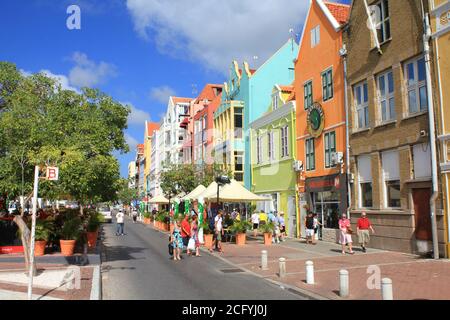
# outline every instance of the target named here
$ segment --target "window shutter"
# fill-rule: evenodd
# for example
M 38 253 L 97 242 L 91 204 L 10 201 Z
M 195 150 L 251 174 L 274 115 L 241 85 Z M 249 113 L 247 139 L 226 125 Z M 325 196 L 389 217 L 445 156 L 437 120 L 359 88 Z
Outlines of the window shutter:
M 432 174 L 431 169 L 431 158 L 430 147 L 428 143 L 426 144 L 422 144 L 414 145 L 413 149 L 414 165 L 414 174 L 415 178 L 424 178 L 431 177 Z
M 366 182 L 370 182 L 372 181 L 371 162 L 371 156 L 369 155 L 363 155 L 358 157 L 358 164 L 359 182 L 362 183 Z
M 390 151 L 386 152 L 382 152 L 382 166 L 385 180 L 398 180 L 400 179 L 399 168 L 399 156 L 398 151 Z

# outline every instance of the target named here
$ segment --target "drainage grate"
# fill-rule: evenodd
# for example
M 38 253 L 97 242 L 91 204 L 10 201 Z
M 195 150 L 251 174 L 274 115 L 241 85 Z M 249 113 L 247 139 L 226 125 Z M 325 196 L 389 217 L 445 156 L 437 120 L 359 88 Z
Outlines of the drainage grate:
M 220 270 L 221 272 L 226 273 L 238 273 L 245 272 L 244 270 L 237 268 L 233 269 L 224 269 Z

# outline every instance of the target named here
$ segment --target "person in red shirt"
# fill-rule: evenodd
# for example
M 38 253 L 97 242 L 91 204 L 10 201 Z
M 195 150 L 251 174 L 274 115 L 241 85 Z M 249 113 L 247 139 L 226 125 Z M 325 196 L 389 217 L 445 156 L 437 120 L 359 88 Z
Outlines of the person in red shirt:
M 181 224 L 181 234 L 183 241 L 183 247 L 184 245 L 187 249 L 187 254 L 190 255 L 190 250 L 187 248 L 188 246 L 189 241 L 191 233 L 191 227 L 189 221 L 189 215 L 185 215 L 183 220 Z
M 367 217 L 366 212 L 362 212 L 360 217 L 357 222 L 357 231 L 359 242 L 362 248 L 362 252 L 366 252 L 366 246 L 369 242 L 370 238 L 369 228 L 371 230 L 373 235 L 375 233 L 370 221 Z

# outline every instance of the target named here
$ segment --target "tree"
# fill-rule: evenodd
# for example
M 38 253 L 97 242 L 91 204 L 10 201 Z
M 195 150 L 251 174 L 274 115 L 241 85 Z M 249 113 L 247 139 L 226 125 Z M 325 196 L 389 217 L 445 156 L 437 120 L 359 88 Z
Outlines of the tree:
M 121 201 L 123 204 L 130 205 L 133 201 L 138 199 L 138 192 L 136 188 L 129 188 L 128 183 L 130 182 L 126 179 L 120 179 L 119 184 L 119 189 L 117 197 L 119 201 Z

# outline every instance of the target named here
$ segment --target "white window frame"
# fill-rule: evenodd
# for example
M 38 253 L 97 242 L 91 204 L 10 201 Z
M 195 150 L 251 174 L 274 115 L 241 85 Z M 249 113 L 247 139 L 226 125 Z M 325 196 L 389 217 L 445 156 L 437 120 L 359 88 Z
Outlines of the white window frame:
M 400 171 L 400 155 L 398 150 L 390 150 L 381 153 L 381 158 L 382 164 L 381 162 L 382 175 L 383 187 L 382 185 L 384 198 L 383 200 L 384 208 L 389 209 L 396 209 L 401 208 L 401 203 L 399 207 L 390 207 L 388 203 L 388 192 L 387 183 L 391 181 L 399 181 L 401 186 Z M 385 160 L 384 161 L 385 154 L 389 154 L 387 153 L 396 153 L 398 161 L 397 160 L 398 170 L 398 177 L 386 177 L 386 173 L 384 168 L 384 164 Z
M 257 146 L 257 152 L 256 150 L 257 156 L 257 164 L 261 164 L 262 162 L 262 136 L 258 135 L 257 136 L 256 142 Z
M 281 128 L 281 157 L 284 158 L 289 157 L 289 126 L 286 126 Z
M 357 161 L 358 169 L 358 185 L 359 195 L 358 200 L 359 204 L 359 208 L 372 208 L 363 206 L 362 184 L 366 184 L 370 183 L 372 187 L 372 206 L 373 204 L 373 182 L 372 169 L 371 156 L 369 155 L 361 155 L 357 158 L 363 157 L 367 157 L 369 161 L 370 167 L 370 179 L 362 179 L 360 174 L 360 170 L 359 161 Z
M 380 118 L 382 123 L 391 121 L 395 120 L 396 116 L 395 105 L 395 84 L 393 76 L 393 70 L 392 69 L 388 71 L 381 74 L 377 76 L 377 93 L 378 105 L 380 114 Z M 389 93 L 389 75 L 392 75 L 393 87 L 393 91 Z M 381 93 L 381 82 L 383 76 L 384 78 L 384 83 L 385 93 L 383 96 Z M 384 102 L 386 107 L 385 114 L 386 119 L 383 119 L 383 114 L 382 103 Z M 393 98 L 393 113 L 391 113 L 391 101 Z
M 366 129 L 370 127 L 369 103 L 368 91 L 368 85 L 367 81 L 365 81 L 356 85 L 355 84 L 353 91 L 354 95 L 355 115 L 356 113 L 355 121 L 356 127 L 359 129 Z M 363 113 L 363 121 L 365 125 L 360 125 L 359 120 L 359 112 L 362 111 Z M 361 93 L 361 103 L 359 104 L 358 105 L 357 92 L 359 89 Z M 364 85 L 366 85 L 367 87 L 367 100 L 365 103 L 364 90 Z M 365 123 L 366 121 L 366 112 L 367 114 L 367 123 Z
M 320 44 L 320 25 L 318 25 L 311 29 L 311 48 L 313 48 Z
M 273 131 L 272 133 L 271 131 L 267 133 L 268 141 L 268 157 L 269 161 L 273 160 L 275 159 L 274 150 L 274 140 Z
M 389 15 L 390 13 L 389 6 L 389 0 L 382 0 L 378 2 L 373 5 L 378 7 L 381 3 L 380 22 L 379 20 L 375 27 L 379 29 L 383 28 L 383 31 L 381 35 L 382 38 L 378 40 L 380 44 L 382 44 L 388 41 L 392 38 L 392 30 L 390 20 L 390 15 L 389 16 L 386 17 L 386 6 L 388 7 Z M 389 22 L 389 36 L 388 38 L 386 32 L 387 28 L 386 27 Z M 378 31 L 377 33 L 377 38 L 378 36 Z
M 324 165 L 326 169 L 334 168 L 338 165 L 336 163 L 332 164 L 332 154 L 337 152 L 336 139 L 336 131 L 329 131 L 331 132 L 326 132 L 324 135 L 324 156 L 325 162 L 324 160 Z M 334 138 L 334 147 L 333 149 L 330 145 L 330 137 L 333 136 Z M 327 161 L 329 162 L 327 167 Z M 335 149 L 334 150 L 334 151 L 331 150 Z
M 406 99 L 408 106 L 408 113 L 413 114 L 422 112 L 426 112 L 428 109 L 428 95 L 427 90 L 426 75 L 424 80 L 419 81 L 419 69 L 418 64 L 419 60 L 424 60 L 423 55 L 414 59 L 408 61 L 404 63 L 404 75 L 406 91 Z M 409 99 L 410 95 L 410 92 L 415 92 L 415 95 L 417 111 L 411 111 L 411 107 Z M 425 99 L 427 105 L 423 108 L 421 107 L 420 94 L 421 89 L 425 90 L 426 99 Z M 413 63 L 414 74 L 414 78 L 413 83 L 409 83 L 409 75 L 408 66 Z
M 333 73 L 333 68 L 329 67 L 321 73 L 322 89 L 322 98 L 324 102 L 327 101 L 332 100 L 334 96 L 334 92 Z
M 279 93 L 277 92 L 273 94 L 272 99 L 272 105 L 273 111 L 277 110 L 279 107 Z
M 305 140 L 305 151 L 306 167 L 306 171 L 315 171 L 316 167 L 316 163 L 315 144 L 315 138 L 310 138 Z M 311 157 L 312 157 L 314 161 L 312 161 L 313 167 L 311 169 L 310 162 Z M 312 146 L 311 145 L 310 141 L 311 143 L 312 141 Z M 312 147 L 312 151 L 311 148 L 311 146 Z
M 313 82 L 314 81 L 310 80 L 306 82 L 305 82 L 303 86 L 304 94 L 304 110 L 308 110 L 314 103 L 313 90 Z

